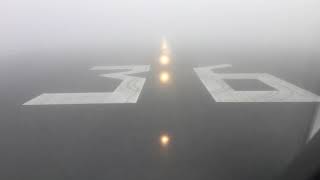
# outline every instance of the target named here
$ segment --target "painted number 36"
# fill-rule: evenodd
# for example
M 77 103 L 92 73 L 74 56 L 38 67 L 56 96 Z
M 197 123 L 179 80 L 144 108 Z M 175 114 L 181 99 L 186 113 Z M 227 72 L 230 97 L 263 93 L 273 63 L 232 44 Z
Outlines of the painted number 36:
M 214 70 L 217 69 L 231 67 L 228 63 L 222 65 L 201 67 L 193 68 L 203 84 L 216 102 L 320 102 L 319 96 L 269 74 L 265 73 L 215 73 Z M 43 105 L 66 104 L 99 104 L 122 103 L 136 103 L 146 80 L 145 78 L 137 77 L 131 75 L 133 74 L 151 71 L 149 65 L 135 65 L 133 66 L 96 66 L 90 69 L 93 70 L 126 70 L 128 71 L 105 74 L 101 74 L 102 77 L 118 79 L 122 80 L 119 86 L 112 92 L 97 92 L 75 93 L 45 93 L 30 100 L 22 105 Z M 224 81 L 226 79 L 247 79 L 258 80 L 274 88 L 276 90 L 266 91 L 237 91 L 233 89 Z

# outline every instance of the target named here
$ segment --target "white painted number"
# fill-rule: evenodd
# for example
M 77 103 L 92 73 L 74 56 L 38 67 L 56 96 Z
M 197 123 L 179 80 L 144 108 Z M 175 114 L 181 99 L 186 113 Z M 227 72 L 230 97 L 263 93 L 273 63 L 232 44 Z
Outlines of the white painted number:
M 222 65 L 212 66 L 193 68 L 202 82 L 211 95 L 213 99 L 217 102 L 319 102 L 319 97 L 316 95 L 310 92 L 278 78 L 269 74 L 263 73 L 236 73 L 232 74 L 222 73 L 216 73 L 212 71 L 215 69 L 230 67 L 232 66 L 228 64 L 224 64 Z M 259 80 L 264 83 L 272 87 L 277 90 L 269 91 L 236 91 L 229 86 L 223 79 L 254 79 Z
M 320 98 L 315 94 L 294 85 L 269 74 L 265 73 L 216 73 L 212 70 L 221 68 L 232 67 L 228 64 L 223 64 L 221 65 L 193 68 L 202 82 L 213 98 L 217 102 L 320 102 Z M 144 72 L 148 72 L 150 69 L 150 65 L 134 65 L 132 66 L 96 66 L 90 69 L 93 70 L 127 70 L 129 71 L 104 74 L 100 74 L 103 77 L 113 78 L 123 80 L 114 92 L 98 92 L 76 93 L 45 93 L 23 104 L 24 105 L 42 105 L 65 104 L 97 104 L 120 103 L 136 103 L 144 85 L 146 79 L 140 77 L 128 76 L 131 74 Z M 276 90 L 266 91 L 237 91 L 233 89 L 224 81 L 226 79 L 247 79 L 258 80 L 274 88 Z
M 141 92 L 145 82 L 145 78 L 130 76 L 127 75 L 131 74 L 144 72 L 148 72 L 150 69 L 150 65 L 136 65 L 132 66 L 96 66 L 90 69 L 93 70 L 127 70 L 129 71 L 105 74 L 101 74 L 102 77 L 106 77 L 118 79 L 123 80 L 114 92 L 99 92 L 77 93 L 57 93 L 43 94 L 23 104 L 26 105 L 43 105 L 66 104 L 97 104 L 120 103 L 136 103 Z

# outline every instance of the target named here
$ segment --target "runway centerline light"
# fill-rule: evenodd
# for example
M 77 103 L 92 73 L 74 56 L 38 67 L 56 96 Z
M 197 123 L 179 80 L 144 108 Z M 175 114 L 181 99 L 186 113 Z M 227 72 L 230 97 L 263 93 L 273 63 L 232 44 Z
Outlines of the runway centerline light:
M 160 76 L 160 80 L 162 83 L 166 83 L 170 80 L 170 76 L 168 72 L 161 72 Z
M 161 134 L 160 141 L 161 145 L 163 146 L 167 146 L 170 142 L 170 137 L 168 135 L 164 134 L 162 136 Z
M 170 60 L 168 56 L 166 55 L 162 55 L 160 58 L 160 62 L 162 65 L 166 65 L 169 64 Z
M 168 48 L 167 43 L 165 39 L 162 40 L 161 49 L 163 50 L 167 50 Z

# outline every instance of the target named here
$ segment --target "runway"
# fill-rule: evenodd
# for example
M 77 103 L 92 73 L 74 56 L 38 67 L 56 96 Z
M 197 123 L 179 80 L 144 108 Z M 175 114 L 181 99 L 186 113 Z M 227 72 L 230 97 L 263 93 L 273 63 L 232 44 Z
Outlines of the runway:
M 0 128 L 0 168 L 0 179 L 65 180 L 118 180 L 131 179 L 148 180 L 153 179 L 216 180 L 268 180 L 279 176 L 305 144 L 311 129 L 320 93 L 318 78 L 319 56 L 309 57 L 307 61 L 299 61 L 305 56 L 297 54 L 280 53 L 271 55 L 267 52 L 232 53 L 211 51 L 210 47 L 202 48 L 190 46 L 184 47 L 167 42 L 148 47 L 108 50 L 101 52 L 37 52 L 21 56 L 8 57 L 8 64 L 1 69 L 0 111 L 1 115 Z M 201 74 L 198 68 L 216 66 L 231 63 L 229 68 L 212 70 L 219 74 L 268 74 L 287 88 L 284 94 L 276 93 L 279 87 L 267 80 L 263 81 L 251 76 L 233 76 L 224 81 L 232 91 L 248 93 L 230 98 L 230 94 L 217 94 L 211 75 Z M 261 99 L 259 92 L 265 92 Z M 272 98 L 267 98 L 272 91 Z

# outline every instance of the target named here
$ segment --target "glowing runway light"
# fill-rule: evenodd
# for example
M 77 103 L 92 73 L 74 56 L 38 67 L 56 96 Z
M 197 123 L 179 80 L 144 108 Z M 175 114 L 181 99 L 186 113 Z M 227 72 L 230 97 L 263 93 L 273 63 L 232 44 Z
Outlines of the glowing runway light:
M 163 50 L 167 50 L 168 48 L 167 43 L 165 39 L 163 39 L 162 42 L 161 49 Z
M 162 55 L 160 58 L 160 62 L 162 65 L 166 65 L 169 64 L 170 60 L 168 56 L 166 55 Z
M 160 140 L 161 145 L 164 146 L 168 146 L 168 145 L 170 142 L 170 137 L 168 135 L 164 134 L 165 135 L 161 135 Z
M 168 72 L 162 72 L 160 75 L 160 80 L 162 83 L 166 83 L 170 80 L 170 76 Z

